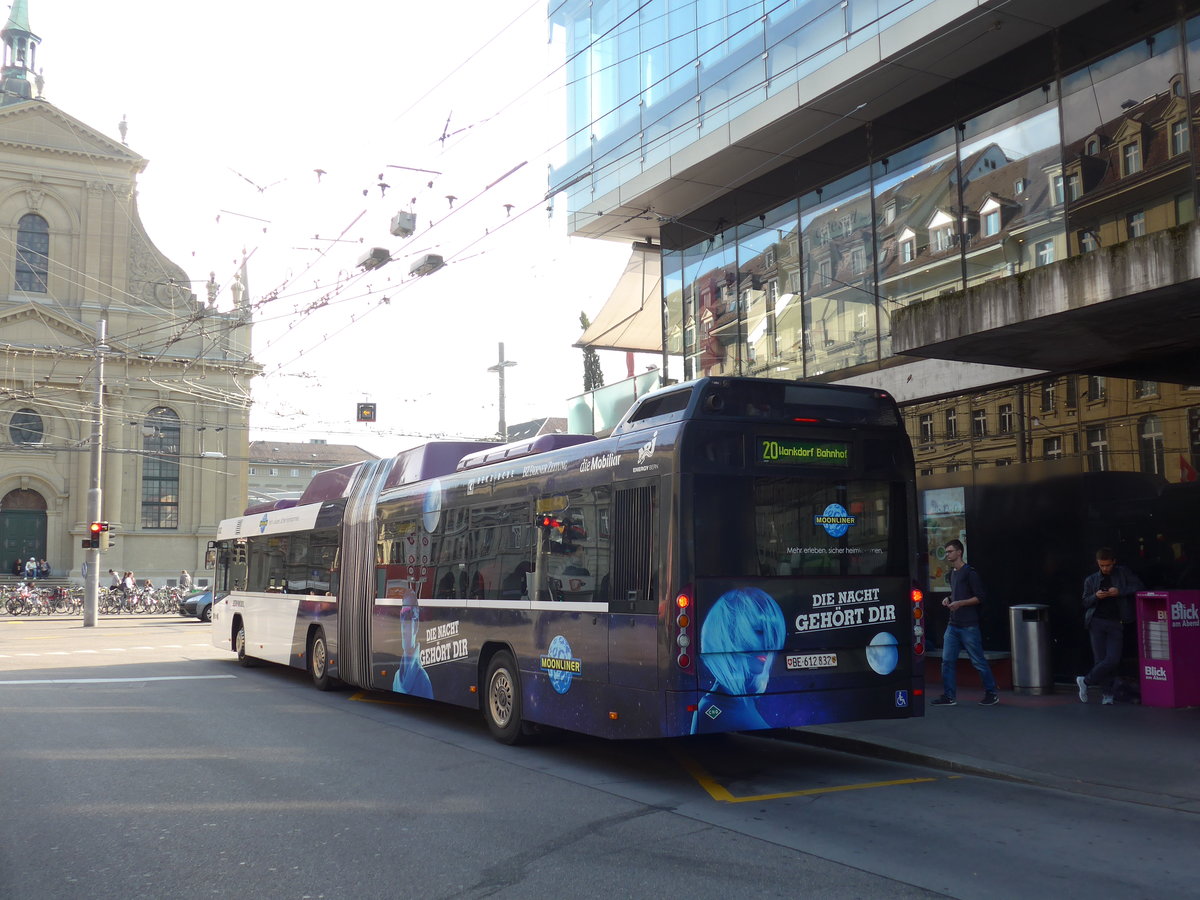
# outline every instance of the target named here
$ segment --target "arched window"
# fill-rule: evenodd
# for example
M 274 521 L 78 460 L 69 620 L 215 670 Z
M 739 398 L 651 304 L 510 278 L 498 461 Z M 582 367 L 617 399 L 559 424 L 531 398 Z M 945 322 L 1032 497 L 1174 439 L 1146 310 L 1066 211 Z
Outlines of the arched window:
M 1164 474 L 1165 468 L 1165 458 L 1163 432 L 1160 419 L 1154 415 L 1148 415 L 1139 419 L 1140 457 L 1142 471 L 1153 474 Z
M 15 276 L 17 290 L 45 293 L 47 289 L 49 240 L 49 229 L 46 220 L 40 215 L 30 213 L 21 217 L 18 224 Z
M 141 492 L 141 527 L 148 529 L 175 529 L 179 527 L 179 482 L 180 424 L 178 415 L 169 408 L 159 407 L 152 410 L 142 424 L 144 455 Z
M 44 436 L 44 426 L 42 418 L 34 409 L 22 408 L 15 412 L 10 419 L 9 432 L 12 443 L 26 445 L 40 443 Z

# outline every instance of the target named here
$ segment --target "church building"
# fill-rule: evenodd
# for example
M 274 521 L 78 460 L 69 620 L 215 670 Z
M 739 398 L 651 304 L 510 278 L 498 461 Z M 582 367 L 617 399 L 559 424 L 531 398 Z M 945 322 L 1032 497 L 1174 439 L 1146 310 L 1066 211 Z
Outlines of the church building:
M 187 273 L 157 250 L 139 219 L 136 180 L 148 162 L 127 146 L 60 110 L 43 96 L 42 71 L 35 62 L 40 39 L 30 30 L 27 0 L 14 0 L 4 29 L 0 105 L 0 571 L 11 573 L 19 560 L 47 559 L 54 575 L 81 578 L 91 520 L 89 492 L 100 490 L 100 520 L 109 523 L 112 548 L 99 555 L 101 569 L 128 570 L 161 586 L 185 569 L 203 578 L 204 551 L 220 520 L 243 511 L 246 492 L 250 381 L 260 369 L 251 358 L 251 315 L 242 272 L 230 287 L 232 301 L 218 305 L 221 288 L 211 276 L 203 299 L 196 299 Z

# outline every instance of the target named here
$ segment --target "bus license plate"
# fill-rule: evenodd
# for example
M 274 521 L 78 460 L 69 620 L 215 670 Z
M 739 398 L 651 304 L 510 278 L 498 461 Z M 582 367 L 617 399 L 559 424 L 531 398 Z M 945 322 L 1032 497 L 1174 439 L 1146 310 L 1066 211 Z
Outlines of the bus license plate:
M 837 667 L 837 655 L 832 653 L 825 654 L 789 655 L 786 658 L 786 668 L 790 670 L 796 670 Z

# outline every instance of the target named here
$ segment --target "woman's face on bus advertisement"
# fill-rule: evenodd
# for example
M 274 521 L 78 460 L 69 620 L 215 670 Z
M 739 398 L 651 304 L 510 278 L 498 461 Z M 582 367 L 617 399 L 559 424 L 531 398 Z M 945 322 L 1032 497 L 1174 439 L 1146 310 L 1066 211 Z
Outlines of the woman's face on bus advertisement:
M 759 694 L 764 692 L 769 680 L 771 667 L 775 653 L 768 651 L 754 653 L 746 653 L 747 661 L 745 692 Z
M 402 606 L 400 613 L 402 649 L 406 655 L 416 652 L 418 644 L 419 606 Z

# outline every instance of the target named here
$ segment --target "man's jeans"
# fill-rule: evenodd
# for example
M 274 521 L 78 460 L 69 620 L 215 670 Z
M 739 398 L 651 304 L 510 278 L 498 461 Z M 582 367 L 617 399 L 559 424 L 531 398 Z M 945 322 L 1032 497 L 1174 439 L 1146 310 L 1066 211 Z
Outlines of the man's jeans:
M 981 632 L 978 626 L 962 627 L 949 625 L 944 636 L 942 655 L 942 672 L 943 694 L 950 699 L 956 698 L 956 666 L 960 650 L 965 649 L 972 664 L 981 676 L 985 693 L 997 693 L 997 686 L 982 648 Z
M 1123 626 L 1121 622 L 1093 616 L 1088 626 L 1088 631 L 1095 664 L 1085 677 L 1085 684 L 1100 686 L 1104 694 L 1112 694 L 1114 689 L 1114 677 L 1121 661 L 1123 646 Z

